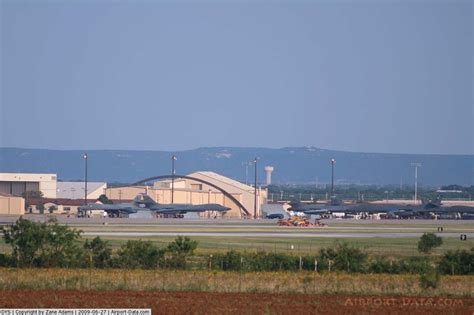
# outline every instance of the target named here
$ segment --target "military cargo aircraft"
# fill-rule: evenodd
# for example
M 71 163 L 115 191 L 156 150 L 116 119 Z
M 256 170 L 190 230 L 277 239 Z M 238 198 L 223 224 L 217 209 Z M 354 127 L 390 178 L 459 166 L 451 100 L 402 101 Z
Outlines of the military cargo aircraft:
M 145 194 L 138 194 L 131 203 L 109 204 L 98 204 L 94 203 L 79 207 L 78 212 L 83 216 L 87 211 L 96 210 L 102 210 L 106 212 L 108 216 L 115 217 L 122 217 L 142 211 L 150 211 L 155 214 L 172 215 L 178 217 L 182 217 L 183 214 L 190 212 L 201 212 L 208 211 L 225 212 L 231 209 L 230 208 L 217 204 L 201 204 L 197 205 L 187 204 L 160 204 L 155 202 L 152 198 Z

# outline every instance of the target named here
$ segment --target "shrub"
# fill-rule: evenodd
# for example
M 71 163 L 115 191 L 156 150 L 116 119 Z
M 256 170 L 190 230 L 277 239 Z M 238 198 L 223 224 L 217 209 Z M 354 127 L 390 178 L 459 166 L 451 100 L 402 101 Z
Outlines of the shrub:
M 433 233 L 424 233 L 421 237 L 418 243 L 418 250 L 421 252 L 425 253 L 429 253 L 433 248 L 438 247 L 442 245 L 442 238 L 437 236 Z
M 55 219 L 51 219 L 46 223 L 38 223 L 27 220 L 20 217 L 14 224 L 2 229 L 5 242 L 12 247 L 12 264 L 21 267 L 27 266 L 54 267 L 69 267 L 78 266 L 81 262 L 81 251 L 77 244 L 81 232 L 74 229 L 70 229 L 66 226 L 59 225 Z
M 421 274 L 419 280 L 420 287 L 426 290 L 427 289 L 431 288 L 435 289 L 438 285 L 440 280 L 440 276 L 438 272 L 434 269 L 431 270 L 431 271 Z
M 389 260 L 385 258 L 376 258 L 371 261 L 368 268 L 368 271 L 372 273 L 387 273 L 394 274 L 399 273 L 399 262 L 395 260 Z
M 474 273 L 474 248 L 472 248 L 470 252 L 463 250 L 449 251 L 444 255 L 439 263 L 438 267 L 438 271 L 443 274 L 450 274 L 465 275 Z
M 53 205 L 49 207 L 48 210 L 51 215 L 54 211 L 58 210 L 57 206 Z
M 290 270 L 297 270 L 299 266 L 299 257 L 278 253 L 271 253 L 259 252 L 248 257 L 248 269 L 251 271 L 267 271 Z
M 44 204 L 40 203 L 37 205 L 36 204 L 36 209 L 38 210 L 40 214 L 44 214 L 45 208 Z
M 346 243 L 337 244 L 336 249 L 321 249 L 320 252 L 318 262 L 319 260 L 323 263 L 322 267 L 329 269 L 329 262 L 330 260 L 332 265 L 331 269 L 334 270 L 350 272 L 364 272 L 366 269 L 368 255 L 356 247 L 350 246 Z
M 267 271 L 290 270 L 298 270 L 299 266 L 299 257 L 280 253 L 269 253 L 265 252 L 249 253 L 239 253 L 233 250 L 223 254 L 216 254 L 212 255 L 212 268 L 216 269 L 237 271 L 241 270 L 250 271 Z M 306 269 L 311 268 L 310 261 L 314 262 L 314 257 L 306 258 L 308 257 L 303 257 L 303 265 Z
M 407 257 L 409 258 L 405 258 L 398 261 L 398 268 L 400 273 L 419 274 L 425 273 L 430 271 L 432 268 L 430 264 L 430 260 L 426 257 Z
M 221 263 L 218 265 L 222 266 L 222 270 L 230 270 L 234 271 L 241 270 L 243 260 L 243 256 L 235 251 L 231 250 L 221 257 Z
M 194 241 L 187 237 L 178 236 L 173 242 L 169 243 L 166 249 L 171 255 L 170 259 L 167 262 L 167 266 L 168 266 L 180 269 L 186 269 L 186 257 L 194 255 L 194 250 L 197 248 L 198 242 Z
M 91 241 L 86 240 L 84 244 L 84 248 L 88 256 L 89 264 L 96 268 L 106 268 L 112 266 L 112 250 L 110 245 L 107 241 L 103 241 L 100 237 L 96 237 Z
M 80 265 L 83 261 L 83 252 L 79 246 L 78 241 L 80 238 L 80 232 L 65 225 L 59 225 L 55 219 L 51 219 L 46 223 L 41 226 L 43 234 L 43 241 L 38 259 L 40 266 L 57 267 L 75 267 Z
M 13 258 L 8 255 L 3 253 L 0 253 L 0 267 L 9 267 L 13 265 L 12 259 Z
M 117 257 L 115 265 L 118 267 L 125 268 L 135 269 L 139 268 L 148 269 L 156 268 L 159 262 L 163 259 L 164 255 L 164 251 L 157 248 L 154 244 L 149 241 L 133 240 L 129 240 L 119 249 L 117 253 Z

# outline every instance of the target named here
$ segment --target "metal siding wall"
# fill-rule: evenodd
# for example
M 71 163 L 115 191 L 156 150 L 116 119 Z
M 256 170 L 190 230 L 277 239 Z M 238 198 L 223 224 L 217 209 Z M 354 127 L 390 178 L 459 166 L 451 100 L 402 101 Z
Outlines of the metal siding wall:
M 10 194 L 10 182 L 0 182 L 0 194 Z
M 27 182 L 26 185 L 26 190 L 29 191 L 39 191 L 39 183 L 37 182 Z
M 23 182 L 13 182 L 12 185 L 12 195 L 17 196 L 22 196 L 22 195 L 25 191 L 25 183 Z

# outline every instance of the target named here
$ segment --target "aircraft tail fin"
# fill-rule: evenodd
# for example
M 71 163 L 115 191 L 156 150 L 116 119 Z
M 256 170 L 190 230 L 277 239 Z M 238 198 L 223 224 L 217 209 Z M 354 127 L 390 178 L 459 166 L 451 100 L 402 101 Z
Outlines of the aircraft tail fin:
M 135 197 L 133 202 L 137 205 L 139 206 L 142 205 L 147 208 L 151 206 L 156 204 L 156 203 L 151 197 L 144 193 L 140 193 L 142 194 L 139 194 Z

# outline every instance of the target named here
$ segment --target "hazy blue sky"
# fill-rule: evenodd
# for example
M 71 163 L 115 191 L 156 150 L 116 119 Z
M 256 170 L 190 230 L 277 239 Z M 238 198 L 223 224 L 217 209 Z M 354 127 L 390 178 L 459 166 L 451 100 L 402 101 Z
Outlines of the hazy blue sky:
M 473 100 L 473 2 L 469 0 L 380 1 L 195 1 L 191 2 L 135 1 L 1 1 L 1 67 L 0 146 L 65 149 L 137 149 L 166 150 L 189 149 L 204 146 L 257 146 L 261 147 L 312 146 L 338 150 L 409 153 L 474 153 Z

